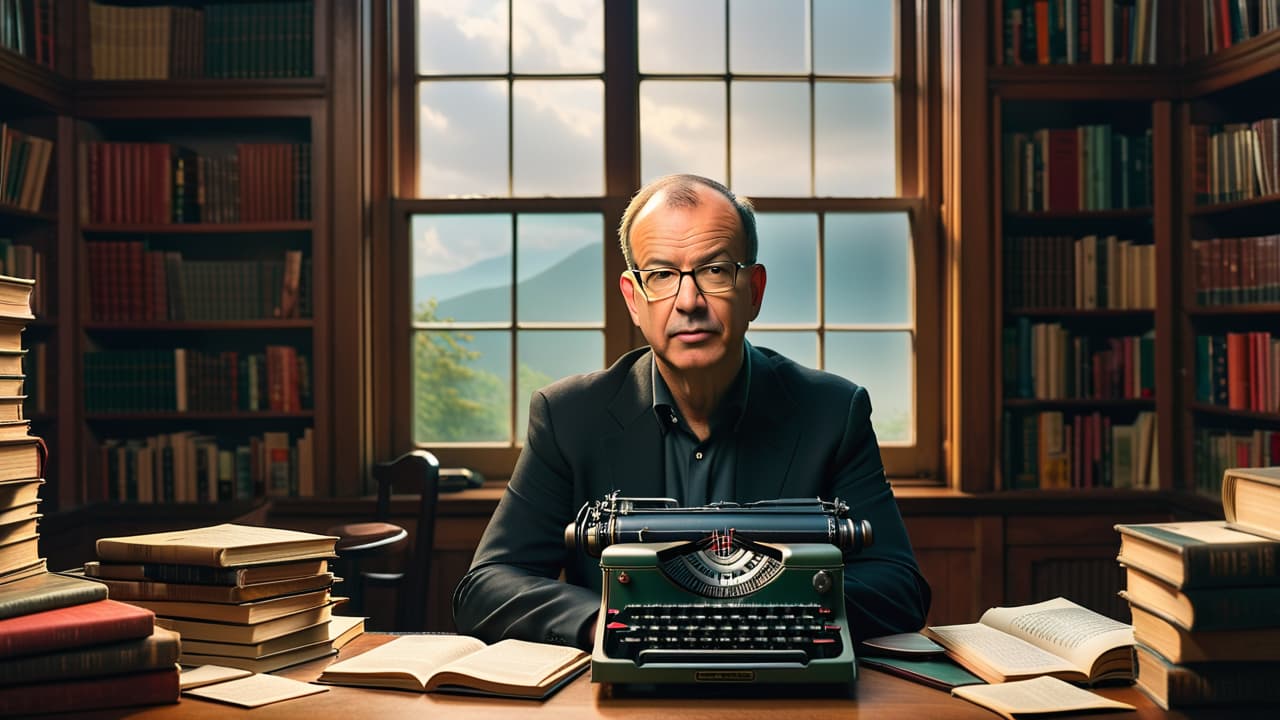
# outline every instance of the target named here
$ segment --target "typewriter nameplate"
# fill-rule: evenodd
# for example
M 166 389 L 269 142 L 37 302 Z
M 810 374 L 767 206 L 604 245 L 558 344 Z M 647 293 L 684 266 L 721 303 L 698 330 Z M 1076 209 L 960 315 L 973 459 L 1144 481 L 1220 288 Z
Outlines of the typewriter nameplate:
M 753 682 L 755 679 L 755 672 L 751 670 L 697 670 L 694 675 L 695 681 L 700 682 Z

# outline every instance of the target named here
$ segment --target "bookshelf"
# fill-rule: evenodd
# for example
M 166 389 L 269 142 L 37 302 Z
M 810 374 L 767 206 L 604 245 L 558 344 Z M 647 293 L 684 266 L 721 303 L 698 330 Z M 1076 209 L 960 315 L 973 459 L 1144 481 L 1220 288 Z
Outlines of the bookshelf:
M 1103 6 L 1078 5 L 1081 16 L 1051 32 L 1033 26 L 1069 3 L 992 3 L 993 34 L 988 73 L 990 116 L 992 231 L 999 270 L 994 304 L 999 386 L 994 402 L 999 430 L 997 468 L 991 489 L 1109 493 L 1122 489 L 1155 490 L 1176 488 L 1170 450 L 1178 410 L 1173 384 L 1173 269 L 1172 106 L 1179 80 L 1168 40 L 1176 28 L 1157 12 L 1150 22 L 1147 3 L 1117 6 L 1116 28 L 1139 21 L 1145 29 L 1140 49 L 1113 32 L 1111 54 L 1090 30 Z
M 1260 15 L 1245 19 L 1252 32 L 1239 25 L 1227 40 L 1213 13 L 1191 13 L 1186 30 L 1189 55 L 1185 93 L 1176 111 L 1180 144 L 1188 150 L 1179 160 L 1186 181 L 1181 188 L 1176 236 L 1182 257 L 1179 323 L 1184 341 L 1178 349 L 1183 374 L 1181 393 L 1187 400 L 1187 421 L 1180 431 L 1180 462 L 1188 469 L 1185 488 L 1205 497 L 1219 498 L 1222 472 L 1226 467 L 1280 464 L 1280 355 L 1275 328 L 1280 327 L 1280 199 L 1274 151 L 1280 104 L 1275 98 L 1280 85 L 1280 33 L 1259 27 Z M 1206 30 L 1205 19 L 1216 25 Z

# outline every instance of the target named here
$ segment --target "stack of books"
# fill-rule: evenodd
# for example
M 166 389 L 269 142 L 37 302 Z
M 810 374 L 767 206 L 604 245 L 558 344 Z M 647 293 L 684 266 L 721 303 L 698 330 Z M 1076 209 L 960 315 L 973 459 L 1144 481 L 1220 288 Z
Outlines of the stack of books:
M 328 570 L 327 559 L 334 556 L 335 537 L 282 529 L 226 524 L 189 530 L 100 539 L 97 543 L 98 562 L 85 563 L 83 575 L 105 585 L 111 597 L 154 612 L 158 626 L 180 633 L 182 641 L 181 665 L 218 665 L 265 673 L 331 654 L 362 630 L 363 618 L 338 618 L 331 611 L 342 599 L 329 596 L 335 578 Z
M 107 599 L 107 590 L 96 583 L 49 573 L 39 553 L 38 511 L 44 449 L 40 438 L 29 435 L 29 422 L 23 415 L 22 331 L 33 317 L 30 305 L 34 284 L 32 280 L 0 275 L 0 717 L 43 712 L 67 712 L 126 706 L 177 702 L 179 695 L 178 634 L 156 627 L 151 612 Z
M 1127 588 L 1122 592 L 1132 611 L 1139 687 L 1164 709 L 1205 705 L 1280 703 L 1280 592 L 1280 468 L 1226 470 L 1223 483 L 1224 520 L 1125 525 L 1115 526 L 1121 534 L 1119 561 L 1126 567 Z

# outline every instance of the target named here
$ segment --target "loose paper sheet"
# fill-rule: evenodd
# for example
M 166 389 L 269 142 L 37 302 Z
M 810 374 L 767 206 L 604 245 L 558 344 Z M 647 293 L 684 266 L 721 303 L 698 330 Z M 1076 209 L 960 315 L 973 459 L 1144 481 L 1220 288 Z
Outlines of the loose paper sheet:
M 202 698 L 251 708 L 323 692 L 328 692 L 330 688 L 309 684 L 283 677 L 265 674 L 254 674 L 241 679 L 211 685 L 187 691 L 186 694 Z
M 1049 713 L 1073 712 L 1088 710 L 1134 710 L 1133 705 L 1109 699 L 1050 676 L 1042 676 L 1034 679 L 996 684 L 964 686 L 953 689 L 952 694 L 992 710 L 1011 720 L 1021 716 Z
M 251 671 L 216 665 L 202 665 L 195 667 L 183 667 L 180 676 L 180 687 L 183 691 L 252 675 Z

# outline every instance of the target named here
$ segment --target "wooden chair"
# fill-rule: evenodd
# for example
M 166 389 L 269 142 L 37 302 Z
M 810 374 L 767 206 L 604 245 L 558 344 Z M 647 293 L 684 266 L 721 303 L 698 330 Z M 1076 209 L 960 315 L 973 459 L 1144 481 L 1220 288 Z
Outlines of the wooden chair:
M 336 570 L 343 580 L 336 590 L 350 597 L 349 615 L 369 615 L 365 602 L 365 586 L 396 588 L 396 611 L 393 629 L 397 631 L 421 631 L 426 629 L 426 613 L 439 482 L 439 463 L 432 454 L 421 449 L 404 454 L 393 461 L 376 464 L 372 470 L 377 486 L 377 500 L 374 521 L 350 523 L 330 528 L 328 534 L 338 536 Z M 393 492 L 399 494 L 417 493 L 420 498 L 416 531 L 412 548 L 405 552 L 407 530 L 390 522 L 390 503 Z M 397 558 L 401 569 L 391 572 L 374 572 L 363 568 L 374 561 L 386 564 L 385 558 Z

